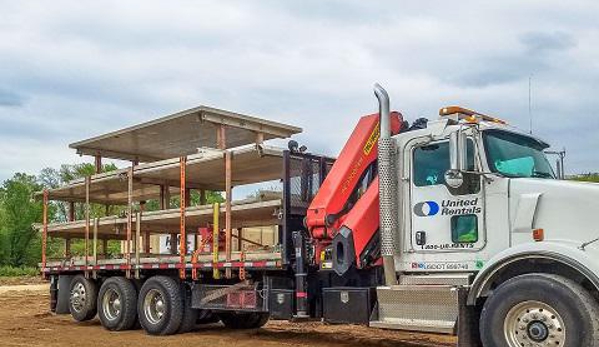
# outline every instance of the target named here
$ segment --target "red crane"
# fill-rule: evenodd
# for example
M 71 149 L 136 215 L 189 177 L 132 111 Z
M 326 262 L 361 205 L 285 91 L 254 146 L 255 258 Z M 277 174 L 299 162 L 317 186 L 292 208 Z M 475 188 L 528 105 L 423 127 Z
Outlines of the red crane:
M 311 234 L 315 248 L 315 262 L 320 264 L 322 251 L 333 243 L 333 268 L 339 273 L 343 273 L 355 262 L 357 268 L 362 268 L 378 260 L 377 249 L 378 245 L 379 213 L 378 178 L 376 162 L 378 153 L 379 123 L 379 114 L 362 116 L 331 169 L 307 211 L 306 226 Z M 398 134 L 403 126 L 403 118 L 399 112 L 391 112 L 391 134 Z

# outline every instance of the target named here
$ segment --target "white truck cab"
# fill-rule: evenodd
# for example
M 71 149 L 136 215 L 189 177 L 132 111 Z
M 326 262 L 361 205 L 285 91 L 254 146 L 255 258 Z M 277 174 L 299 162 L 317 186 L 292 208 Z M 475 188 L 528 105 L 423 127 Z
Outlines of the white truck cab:
M 543 151 L 549 146 L 541 140 L 509 127 L 502 122 L 485 120 L 464 120 L 469 116 L 461 114 L 461 118 L 446 116 L 429 124 L 426 129 L 403 133 L 396 136 L 399 160 L 405 163 L 398 173 L 401 178 L 401 199 L 409 203 L 403 204 L 401 220 L 403 229 L 400 242 L 401 247 L 396 268 L 406 272 L 475 272 L 481 270 L 494 255 L 517 244 L 538 242 L 533 239 L 533 230 L 551 232 L 551 228 L 542 224 L 540 220 L 535 220 L 536 208 L 546 188 L 570 183 L 555 180 L 555 175 Z M 525 196 L 514 196 L 514 188 L 525 186 L 533 184 L 537 187 L 525 192 Z M 452 169 L 452 162 L 458 166 Z
M 597 204 L 599 197 L 599 185 L 557 179 L 543 151 L 550 146 L 542 140 L 513 128 L 504 121 L 459 107 L 441 108 L 439 120 L 429 122 L 426 128 L 401 133 L 391 137 L 395 143 L 395 170 L 397 174 L 397 231 L 394 235 L 394 265 L 399 277 L 398 285 L 379 288 L 379 317 L 370 325 L 387 328 L 397 325 L 404 329 L 445 332 L 455 329 L 455 317 L 460 315 L 462 322 L 460 326 L 480 337 L 485 346 L 596 346 L 598 337 L 599 239 Z M 476 319 L 465 319 L 464 308 L 452 309 L 463 304 L 474 310 Z M 475 339 L 462 336 L 461 346 L 471 345 Z M 448 294 L 443 295 L 443 285 L 451 287 Z M 455 292 L 463 288 L 463 298 Z
M 599 231 L 596 227 L 599 221 L 594 204 L 599 198 L 599 185 L 583 182 L 558 180 L 543 151 L 550 146 L 534 136 L 521 132 L 494 118 L 475 118 L 468 110 L 457 108 L 454 114 L 430 123 L 426 129 L 403 133 L 396 136 L 399 160 L 405 163 L 398 171 L 402 200 L 410 203 L 403 204 L 400 254 L 396 262 L 397 269 L 407 272 L 478 272 L 493 265 L 495 256 L 506 253 L 531 252 L 538 249 L 570 248 L 576 261 L 586 262 L 588 255 L 599 250 Z M 592 268 L 599 265 L 599 257 L 589 257 L 597 264 L 586 264 Z

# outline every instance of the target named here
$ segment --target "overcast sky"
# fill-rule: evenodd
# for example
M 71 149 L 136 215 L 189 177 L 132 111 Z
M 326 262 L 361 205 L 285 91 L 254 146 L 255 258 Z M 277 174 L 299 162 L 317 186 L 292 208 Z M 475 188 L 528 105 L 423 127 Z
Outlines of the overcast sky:
M 378 110 L 371 85 L 378 81 L 389 90 L 393 109 L 400 110 L 409 121 L 419 117 L 437 118 L 438 108 L 453 103 L 496 115 L 528 131 L 528 80 L 532 74 L 533 131 L 558 149 L 567 148 L 566 170 L 570 173 L 599 171 L 599 119 L 595 114 L 599 101 L 596 97 L 599 84 L 599 2 L 595 1 L 439 1 L 147 1 L 0 1 L 0 181 L 19 171 L 36 174 L 44 167 L 88 160 L 75 155 L 68 143 L 203 104 L 302 126 L 305 132 L 297 138 L 312 151 L 336 155 L 360 116 Z

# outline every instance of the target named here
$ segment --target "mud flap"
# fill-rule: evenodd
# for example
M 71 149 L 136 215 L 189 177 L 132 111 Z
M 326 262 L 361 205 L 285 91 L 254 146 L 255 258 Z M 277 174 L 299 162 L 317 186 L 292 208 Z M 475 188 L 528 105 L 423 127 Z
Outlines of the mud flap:
M 459 312 L 456 326 L 458 339 L 457 347 L 482 347 L 482 343 L 480 339 L 479 330 L 479 323 L 480 309 L 475 306 L 467 306 L 468 289 L 464 288 L 460 288 L 458 291 L 458 298 Z
M 70 290 L 71 282 L 74 276 L 70 275 L 60 275 L 58 281 L 57 291 L 58 290 L 57 296 L 57 300 L 55 312 L 57 314 L 70 314 L 70 310 L 69 306 L 70 300 Z

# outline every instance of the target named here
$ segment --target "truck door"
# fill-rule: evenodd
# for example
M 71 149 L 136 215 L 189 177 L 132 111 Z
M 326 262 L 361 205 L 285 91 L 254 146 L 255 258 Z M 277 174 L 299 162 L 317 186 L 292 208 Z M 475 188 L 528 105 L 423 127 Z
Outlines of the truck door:
M 409 240 L 406 266 L 410 269 L 420 271 L 424 270 L 455 271 L 473 270 L 477 267 L 475 253 L 483 248 L 486 242 L 484 230 L 484 205 L 480 175 L 464 173 L 464 185 L 457 190 L 446 186 L 444 175 L 450 167 L 449 140 L 426 143 L 415 141 L 408 147 L 407 155 L 411 156 L 408 161 L 411 165 L 409 216 Z M 472 139 L 467 140 L 467 159 L 468 171 L 476 171 L 476 147 Z M 464 252 L 472 253 L 473 257 L 463 256 Z

